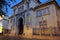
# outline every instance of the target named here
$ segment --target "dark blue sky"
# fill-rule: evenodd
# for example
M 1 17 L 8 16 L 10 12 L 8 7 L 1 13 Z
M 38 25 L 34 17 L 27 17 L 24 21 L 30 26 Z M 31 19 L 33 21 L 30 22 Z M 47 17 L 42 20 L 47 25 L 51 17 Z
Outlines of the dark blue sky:
M 15 3 L 11 3 L 11 6 L 9 9 L 8 7 L 8 15 L 11 16 L 12 14 L 12 9 L 10 8 L 13 6 L 17 4 L 23 0 L 16 0 L 16 2 Z M 44 3 L 45 2 L 48 0 L 39 0 Z M 60 5 L 60 0 L 56 0 L 59 5 Z

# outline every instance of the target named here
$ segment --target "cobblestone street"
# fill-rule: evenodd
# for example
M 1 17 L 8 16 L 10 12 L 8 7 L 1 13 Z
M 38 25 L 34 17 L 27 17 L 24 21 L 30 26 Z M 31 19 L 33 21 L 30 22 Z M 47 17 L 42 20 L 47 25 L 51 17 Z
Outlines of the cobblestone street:
M 41 36 L 41 39 L 40 38 L 36 39 L 38 38 L 26 38 L 19 36 L 1 36 L 0 34 L 0 40 L 55 40 L 60 40 L 60 36 L 55 37 L 57 36 L 53 37 L 44 37 L 42 38 Z M 46 38 L 48 39 L 43 39 Z M 36 35 L 36 37 L 37 37 L 37 36 Z M 49 38 L 50 38 L 51 39 L 49 39 Z
M 35 39 L 25 38 L 21 37 L 17 36 L 19 37 L 15 36 L 0 36 L 0 40 L 44 40 L 42 39 Z

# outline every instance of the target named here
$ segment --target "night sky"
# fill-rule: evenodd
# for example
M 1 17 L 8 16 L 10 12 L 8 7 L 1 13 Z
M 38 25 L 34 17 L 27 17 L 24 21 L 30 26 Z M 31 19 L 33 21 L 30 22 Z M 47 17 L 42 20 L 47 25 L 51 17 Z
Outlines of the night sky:
M 11 7 L 7 7 L 9 8 L 8 9 L 8 16 L 11 16 L 12 14 L 12 9 L 10 8 L 13 6 L 17 4 L 23 0 L 16 0 L 16 2 L 15 3 L 11 3 Z M 48 0 L 39 0 L 43 3 L 47 1 Z M 60 5 L 60 0 L 56 0 L 59 5 Z

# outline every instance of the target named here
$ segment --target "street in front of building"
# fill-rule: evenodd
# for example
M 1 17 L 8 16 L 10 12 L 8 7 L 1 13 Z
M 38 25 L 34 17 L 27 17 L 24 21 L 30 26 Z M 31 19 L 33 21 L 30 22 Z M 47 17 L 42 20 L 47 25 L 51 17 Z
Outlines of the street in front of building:
M 50 36 L 52 37 L 46 36 L 45 39 L 43 39 L 45 38 L 41 36 L 41 38 L 33 38 L 35 37 L 30 38 L 26 38 L 22 36 L 13 36 L 3 35 L 5 36 L 1 35 L 0 36 L 0 40 L 55 40 L 60 40 L 60 36 Z M 37 36 L 36 35 L 36 37 L 37 37 Z M 40 37 L 40 36 L 39 35 L 39 37 Z
M 19 36 L 0 36 L 0 40 L 42 40 L 44 39 L 40 39 L 32 38 L 26 38 Z

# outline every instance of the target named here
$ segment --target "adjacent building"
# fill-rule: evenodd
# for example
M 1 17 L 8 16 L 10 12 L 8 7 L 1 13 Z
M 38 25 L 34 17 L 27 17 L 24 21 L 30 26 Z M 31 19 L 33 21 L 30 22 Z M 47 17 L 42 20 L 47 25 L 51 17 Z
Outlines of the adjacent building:
M 8 17 L 3 15 L 2 14 L 2 18 L 0 15 L 0 33 L 2 33 L 7 34 L 9 29 L 8 30 L 9 22 Z

